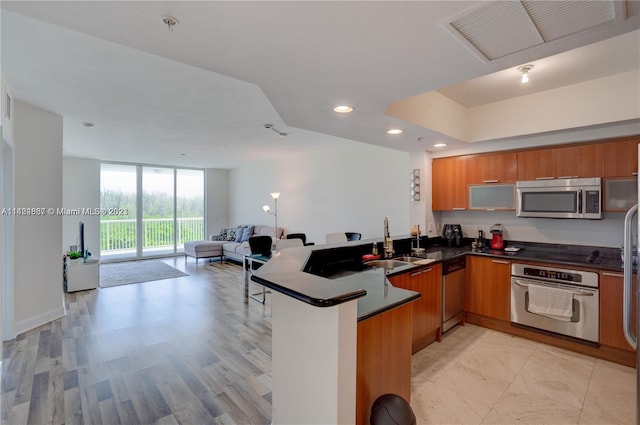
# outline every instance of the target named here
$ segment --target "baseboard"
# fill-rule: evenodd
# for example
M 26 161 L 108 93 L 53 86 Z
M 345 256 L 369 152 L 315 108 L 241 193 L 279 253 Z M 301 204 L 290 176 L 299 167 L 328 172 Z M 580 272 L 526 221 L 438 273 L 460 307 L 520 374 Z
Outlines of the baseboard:
M 65 316 L 65 310 L 63 306 L 54 309 L 37 315 L 22 321 L 15 323 L 14 330 L 14 338 L 19 335 L 30 330 L 34 329 L 38 327 Z

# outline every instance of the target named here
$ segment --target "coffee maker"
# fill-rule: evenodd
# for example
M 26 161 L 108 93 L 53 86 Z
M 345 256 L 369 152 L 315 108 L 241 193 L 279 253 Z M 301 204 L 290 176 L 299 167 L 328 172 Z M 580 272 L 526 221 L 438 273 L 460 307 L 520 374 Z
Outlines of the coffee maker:
M 462 229 L 460 224 L 444 224 L 442 231 L 442 237 L 447 243 L 448 247 L 457 246 L 461 246 L 463 237 Z

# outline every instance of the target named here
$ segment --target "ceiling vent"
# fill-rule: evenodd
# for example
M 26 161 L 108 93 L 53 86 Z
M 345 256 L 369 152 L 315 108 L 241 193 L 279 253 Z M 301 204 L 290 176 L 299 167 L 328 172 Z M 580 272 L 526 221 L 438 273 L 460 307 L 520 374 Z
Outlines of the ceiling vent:
M 607 1 L 496 1 L 482 4 L 481 7 L 468 11 L 450 21 L 448 27 L 450 31 L 484 59 L 490 61 L 554 40 L 589 29 L 616 19 L 616 8 L 613 0 Z

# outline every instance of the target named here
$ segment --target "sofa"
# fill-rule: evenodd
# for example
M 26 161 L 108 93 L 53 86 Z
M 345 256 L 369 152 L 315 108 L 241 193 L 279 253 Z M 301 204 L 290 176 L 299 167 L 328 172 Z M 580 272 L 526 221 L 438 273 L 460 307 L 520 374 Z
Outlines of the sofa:
M 184 246 L 185 261 L 187 256 L 189 256 L 196 259 L 196 265 L 199 258 L 205 258 L 220 257 L 221 260 L 226 259 L 242 262 L 244 256 L 251 254 L 248 239 L 253 236 L 269 236 L 276 239 L 275 227 L 262 225 L 239 225 L 241 226 L 221 229 L 218 234 L 211 234 L 207 240 L 186 242 Z M 283 232 L 282 228 L 278 226 L 278 232 L 277 239 L 282 238 Z

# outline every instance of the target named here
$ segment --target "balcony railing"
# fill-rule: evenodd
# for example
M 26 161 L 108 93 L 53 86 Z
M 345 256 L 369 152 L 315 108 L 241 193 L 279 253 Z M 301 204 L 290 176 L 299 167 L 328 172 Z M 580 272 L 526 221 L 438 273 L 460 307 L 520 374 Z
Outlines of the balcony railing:
M 121 220 L 101 220 L 100 225 L 100 249 L 103 254 L 112 251 L 136 250 L 136 219 L 123 219 Z M 143 249 L 152 248 L 173 248 L 174 242 L 174 219 L 169 218 L 165 219 L 142 219 L 142 227 Z M 177 218 L 176 246 L 182 247 L 184 242 L 204 239 L 204 217 L 194 217 L 192 218 Z

